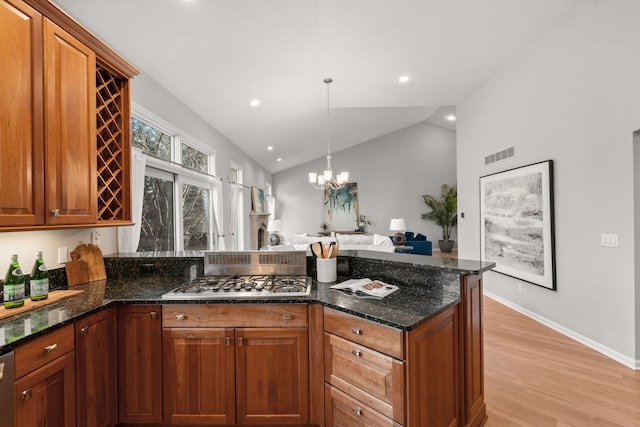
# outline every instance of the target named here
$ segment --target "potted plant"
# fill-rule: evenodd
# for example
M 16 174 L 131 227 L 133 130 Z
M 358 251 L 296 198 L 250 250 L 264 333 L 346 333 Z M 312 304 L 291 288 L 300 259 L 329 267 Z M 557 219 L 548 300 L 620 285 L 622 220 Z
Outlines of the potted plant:
M 432 211 L 422 214 L 422 219 L 427 220 L 431 220 L 442 228 L 442 240 L 438 240 L 439 247 L 442 252 L 448 253 L 452 251 L 454 243 L 450 238 L 452 230 L 457 224 L 457 190 L 454 184 L 452 187 L 444 183 L 441 188 L 441 193 L 439 198 L 429 195 L 422 196 L 425 203 Z

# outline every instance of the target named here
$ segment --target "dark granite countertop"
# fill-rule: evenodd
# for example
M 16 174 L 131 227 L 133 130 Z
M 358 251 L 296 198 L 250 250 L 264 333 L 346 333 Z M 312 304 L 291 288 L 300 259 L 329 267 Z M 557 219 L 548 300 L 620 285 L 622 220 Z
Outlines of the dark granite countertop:
M 163 294 L 185 282 L 185 276 L 180 274 L 166 275 L 167 269 L 180 270 L 169 263 L 171 258 L 178 259 L 182 269 L 189 269 L 194 261 L 202 260 L 202 254 L 148 253 L 131 256 L 109 256 L 111 268 L 120 268 L 124 274 L 107 275 L 115 278 L 73 287 L 86 292 L 47 306 L 0 320 L 0 354 L 10 351 L 16 346 L 44 333 L 114 304 L 210 304 L 239 303 L 254 304 L 277 303 L 316 303 L 403 330 L 411 330 L 446 309 L 460 302 L 460 275 L 481 273 L 493 267 L 493 263 L 444 259 L 406 254 L 390 254 L 365 251 L 346 251 L 339 259 L 339 263 L 348 264 L 346 269 L 339 266 L 339 281 L 353 277 L 367 277 L 380 280 L 399 286 L 399 290 L 382 299 L 359 297 L 331 289 L 329 284 L 318 283 L 314 280 L 311 295 L 303 297 L 283 297 L 248 299 L 183 300 L 176 301 L 161 299 Z M 315 278 L 314 263 L 308 259 L 308 274 Z M 150 269 L 163 274 L 154 275 L 152 270 L 146 277 L 139 277 L 140 269 L 144 272 Z M 129 262 L 133 259 L 140 260 L 141 264 L 134 268 Z M 150 260 L 154 262 L 153 268 L 149 266 Z

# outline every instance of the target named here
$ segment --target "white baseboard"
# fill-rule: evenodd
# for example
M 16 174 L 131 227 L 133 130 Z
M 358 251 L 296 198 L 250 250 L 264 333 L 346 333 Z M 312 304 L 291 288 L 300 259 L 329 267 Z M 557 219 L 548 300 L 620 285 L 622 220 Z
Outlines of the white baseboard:
M 550 328 L 570 338 L 587 346 L 633 370 L 640 370 L 640 360 L 630 358 L 614 350 L 560 325 L 548 319 L 517 305 L 512 302 L 505 299 L 488 291 L 484 290 L 483 293 L 488 297 L 495 300 L 512 309 Z

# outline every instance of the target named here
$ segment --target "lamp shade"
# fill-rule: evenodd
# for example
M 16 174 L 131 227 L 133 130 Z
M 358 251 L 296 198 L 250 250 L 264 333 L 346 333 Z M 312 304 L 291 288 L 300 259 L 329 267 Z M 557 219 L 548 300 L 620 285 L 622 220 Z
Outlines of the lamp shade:
M 280 219 L 272 219 L 274 220 L 269 220 L 267 227 L 267 231 L 270 232 L 278 232 L 282 230 L 281 221 Z
M 389 229 L 392 231 L 406 231 L 407 228 L 406 223 L 404 218 L 392 218 L 391 221 Z

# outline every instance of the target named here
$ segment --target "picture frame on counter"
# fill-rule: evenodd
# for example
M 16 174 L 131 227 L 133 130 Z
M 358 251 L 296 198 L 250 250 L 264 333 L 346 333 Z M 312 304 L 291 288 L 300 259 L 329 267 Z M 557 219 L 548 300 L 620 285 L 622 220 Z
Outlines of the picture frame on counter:
M 552 290 L 556 289 L 554 210 L 553 183 L 553 160 L 548 160 L 480 177 L 480 204 L 481 260 L 496 262 L 496 266 L 493 271 Z

